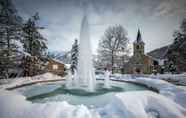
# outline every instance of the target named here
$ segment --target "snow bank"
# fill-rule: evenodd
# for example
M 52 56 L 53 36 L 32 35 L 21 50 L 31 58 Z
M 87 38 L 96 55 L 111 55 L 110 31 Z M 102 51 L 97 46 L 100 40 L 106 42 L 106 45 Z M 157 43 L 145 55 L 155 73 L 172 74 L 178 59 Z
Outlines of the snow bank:
M 147 91 L 140 91 L 136 92 L 130 92 L 120 93 L 116 95 L 116 96 L 111 103 L 103 108 L 100 108 L 99 111 L 103 118 L 160 118 L 158 117 L 165 118 L 184 118 L 186 115 L 186 110 L 182 107 L 171 100 L 161 95 L 157 94 L 153 92 Z
M 185 108 L 186 108 L 186 92 L 185 90 L 180 88 L 177 86 L 162 80 L 148 78 L 140 77 L 136 79 L 131 80 L 134 82 L 146 85 L 146 86 L 157 89 L 159 92 L 161 94 L 171 99 Z
M 2 90 L 0 90 L 1 95 L 0 96 L 0 105 L 1 103 L 0 112 L 0 118 L 159 118 L 157 117 L 166 118 L 184 118 L 186 115 L 186 110 L 182 107 L 176 103 L 169 99 L 161 95 L 149 91 L 145 91 L 127 92 L 116 94 L 112 101 L 107 105 L 101 108 L 93 109 L 88 109 L 86 106 L 82 105 L 71 105 L 64 101 L 65 102 L 59 102 L 37 103 L 32 103 L 28 101 L 26 101 L 25 97 L 16 93 Z
M 153 76 L 153 78 L 147 77 L 139 77 L 131 75 L 114 75 L 113 80 L 125 81 L 137 83 L 137 84 L 141 84 L 153 89 L 158 90 L 159 94 L 160 94 L 167 97 L 171 99 L 185 108 L 186 108 L 186 93 L 185 89 L 184 89 L 180 87 L 163 80 L 161 79 L 163 78 L 156 78 L 158 77 L 157 75 L 155 79 Z M 172 77 L 173 79 L 176 78 L 178 80 L 182 80 L 178 78 L 182 76 L 186 76 L 185 74 L 178 74 L 180 75 L 175 75 Z M 166 74 L 168 75 L 163 75 L 166 77 L 170 77 L 171 79 L 171 74 Z
M 55 81 L 60 80 L 61 80 L 65 79 L 57 75 L 55 75 L 51 73 L 46 73 L 41 75 L 30 77 L 25 77 L 12 79 L 10 80 L 11 79 L 5 80 L 0 80 L 1 85 L 0 88 L 1 89 L 13 88 L 19 86 L 28 84 L 40 82 L 44 81 L 57 80 Z
M 76 106 L 70 105 L 66 102 L 53 102 L 41 104 L 37 103 L 33 103 L 26 101 L 25 97 L 16 93 L 6 91 L 2 91 L 1 89 L 0 94 L 1 92 L 0 99 L 0 105 L 1 103 L 0 112 L 0 118 L 99 118 L 99 117 L 98 113 L 92 110 L 89 110 L 86 106 L 80 105 Z
M 93 109 L 89 109 L 83 105 L 76 105 L 78 106 L 71 105 L 64 101 L 62 102 L 35 103 L 32 103 L 26 100 L 26 98 L 18 93 L 10 92 L 11 91 L 0 90 L 0 118 L 125 118 L 123 117 L 130 118 L 159 118 L 157 117 L 166 118 L 186 118 L 186 91 L 178 87 L 163 80 L 142 77 L 138 77 L 134 78 L 130 75 L 115 75 L 111 79 L 129 81 L 145 85 L 154 88 L 158 90 L 160 94 L 148 91 L 126 92 L 120 93 L 113 97 L 113 100 L 107 105 L 101 108 Z M 29 78 L 30 77 L 25 78 L 21 78 L 13 80 L 8 84 L 2 85 L 1 88 L 7 88 L 29 83 L 34 82 L 58 79 L 65 79 L 58 76 L 50 74 L 51 73 L 47 73 L 42 75 Z
M 111 79 L 126 79 L 126 80 L 130 79 L 134 79 L 139 77 L 143 77 L 155 79 L 165 80 L 170 82 L 173 83 L 182 85 L 186 85 L 186 73 L 181 73 L 183 74 L 161 74 L 153 75 L 155 74 L 149 75 L 145 75 L 147 74 L 142 75 L 138 75 L 124 74 L 125 75 L 119 74 L 115 74 L 111 75 L 114 77 Z
M 186 85 L 186 73 L 181 73 L 183 74 L 164 74 L 150 75 L 149 77 L 153 78 L 160 79 L 172 82 L 177 84 Z

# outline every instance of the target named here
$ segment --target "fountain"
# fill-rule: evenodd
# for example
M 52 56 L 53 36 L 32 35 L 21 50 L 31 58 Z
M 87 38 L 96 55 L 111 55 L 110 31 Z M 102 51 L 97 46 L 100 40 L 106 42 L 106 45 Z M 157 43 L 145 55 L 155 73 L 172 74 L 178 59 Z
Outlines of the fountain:
M 80 38 L 79 50 L 78 61 L 77 74 L 75 75 L 73 80 L 78 82 L 75 82 L 77 87 L 80 88 L 84 88 L 90 92 L 93 92 L 95 88 L 95 83 L 96 79 L 95 78 L 95 74 L 92 61 L 92 55 L 90 41 L 89 30 L 89 26 L 87 18 L 87 15 L 84 15 L 81 25 Z
M 110 88 L 110 72 L 107 70 L 106 69 L 104 76 L 105 77 L 104 80 L 104 87 L 108 89 Z
M 70 89 L 73 85 L 71 84 L 73 84 L 72 75 L 70 71 L 68 71 L 66 78 L 66 87 Z
M 103 106 L 110 102 L 115 93 L 127 91 L 146 90 L 147 88 L 135 84 L 117 81 L 115 81 L 110 80 L 110 73 L 109 71 L 105 71 L 104 77 L 103 76 L 97 74 L 95 77 L 94 67 L 93 66 L 91 49 L 89 31 L 89 26 L 87 18 L 87 15 L 85 14 L 82 20 L 81 27 L 79 42 L 79 45 L 77 70 L 74 71 L 74 75 L 73 76 L 69 70 L 67 77 L 66 75 L 66 81 L 61 81 L 50 83 L 43 83 L 42 86 L 34 85 L 26 87 L 22 89 L 20 87 L 20 91 L 26 96 L 27 100 L 29 100 L 33 102 L 38 102 L 40 103 L 54 101 L 66 101 L 72 104 L 83 104 L 88 106 L 89 107 L 93 107 L 91 106 L 98 107 Z M 102 81 L 103 77 L 104 79 L 106 80 Z M 110 84 L 111 82 L 112 81 L 112 85 Z M 96 78 L 98 79 L 96 82 Z

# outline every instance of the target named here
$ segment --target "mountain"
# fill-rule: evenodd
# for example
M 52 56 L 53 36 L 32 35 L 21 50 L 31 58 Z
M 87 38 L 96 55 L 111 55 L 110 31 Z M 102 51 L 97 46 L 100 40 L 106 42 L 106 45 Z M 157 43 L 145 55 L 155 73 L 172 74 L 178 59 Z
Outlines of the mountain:
M 149 56 L 150 56 L 155 59 L 165 59 L 169 48 L 169 45 L 162 47 L 149 52 L 149 53 L 146 54 Z
M 71 60 L 71 55 L 70 51 L 66 52 L 68 51 L 52 51 L 50 52 L 49 53 L 49 57 L 62 61 L 63 63 L 70 64 Z

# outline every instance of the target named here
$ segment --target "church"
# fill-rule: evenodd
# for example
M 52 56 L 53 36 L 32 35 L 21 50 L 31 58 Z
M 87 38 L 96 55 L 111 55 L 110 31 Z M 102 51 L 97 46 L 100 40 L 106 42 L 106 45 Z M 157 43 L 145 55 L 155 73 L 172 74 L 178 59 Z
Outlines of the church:
M 137 37 L 135 41 L 133 43 L 133 55 L 126 64 L 125 73 L 132 74 L 138 73 L 141 74 L 148 74 L 152 73 L 154 66 L 154 61 L 150 56 L 146 55 L 144 51 L 145 47 L 145 44 L 143 40 L 142 39 L 140 30 L 138 30 Z

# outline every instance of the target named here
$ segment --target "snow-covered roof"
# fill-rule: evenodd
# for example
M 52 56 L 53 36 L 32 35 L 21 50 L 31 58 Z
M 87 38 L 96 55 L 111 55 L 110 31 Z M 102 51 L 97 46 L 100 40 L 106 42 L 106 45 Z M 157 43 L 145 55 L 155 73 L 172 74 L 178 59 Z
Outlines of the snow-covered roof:
M 57 59 L 53 59 L 52 57 L 51 61 L 52 60 L 59 63 L 64 64 L 65 64 L 65 63 Z
M 65 64 L 66 68 L 69 69 L 70 69 L 71 65 L 72 64 Z

